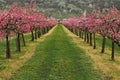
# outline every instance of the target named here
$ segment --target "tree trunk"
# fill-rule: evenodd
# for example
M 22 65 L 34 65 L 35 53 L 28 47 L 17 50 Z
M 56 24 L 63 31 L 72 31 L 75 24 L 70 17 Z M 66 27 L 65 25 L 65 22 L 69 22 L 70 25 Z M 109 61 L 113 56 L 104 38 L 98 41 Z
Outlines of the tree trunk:
M 86 32 L 84 32 L 84 39 L 85 43 L 87 39 L 86 36 Z
M 75 28 L 73 28 L 73 32 L 75 35 Z
M 105 36 L 103 37 L 102 48 L 101 53 L 104 53 L 105 51 L 105 47 L 106 41 L 106 37 Z
M 92 33 L 90 33 L 90 46 L 92 46 Z
M 41 29 L 42 35 L 44 35 L 44 28 Z
M 52 27 L 48 27 L 49 31 L 51 28 Z
M 45 31 L 47 34 L 48 32 L 48 30 L 46 26 Z
M 46 34 L 46 28 L 44 28 L 44 34 Z
M 45 33 L 47 33 L 47 28 L 45 26 Z
M 73 32 L 73 27 L 71 30 L 72 34 Z
M 78 32 L 76 27 L 75 29 L 75 33 L 78 37 Z
M 115 44 L 113 40 L 112 43 L 112 50 L 111 59 L 114 60 L 114 51 L 115 45 L 113 44 Z
M 20 33 L 18 33 L 17 36 L 17 51 L 20 52 L 21 52 L 20 40 Z
M 76 27 L 76 34 L 78 37 L 78 31 Z
M 89 33 L 87 31 L 87 43 L 89 43 Z
M 43 34 L 45 34 L 45 28 L 43 28 Z
M 49 32 L 49 27 L 47 27 L 47 32 Z
M 31 39 L 32 37 L 31 41 L 34 41 L 34 34 L 32 30 L 31 33 Z
M 35 33 L 35 39 L 37 39 L 37 31 L 36 29 L 34 35 Z
M 10 51 L 10 45 L 9 36 L 10 35 L 6 34 L 6 57 L 8 60 L 11 56 Z
M 77 32 L 75 27 L 75 35 L 77 35 Z
M 43 29 L 42 28 L 40 29 L 41 35 L 43 35 Z
M 79 29 L 77 29 L 77 34 L 79 37 Z
M 70 29 L 70 32 L 72 32 L 72 29 Z
M 38 34 L 38 38 L 40 38 L 41 34 L 39 29 Z
M 22 32 L 22 38 L 23 46 L 26 46 L 25 37 L 24 39 L 24 34 Z
M 81 34 L 81 30 L 79 30 L 79 37 L 81 38 L 82 37 Z
M 94 47 L 92 48 L 96 49 L 96 36 L 94 32 Z
M 81 31 L 81 36 L 83 40 L 84 38 L 84 33 L 85 32 Z

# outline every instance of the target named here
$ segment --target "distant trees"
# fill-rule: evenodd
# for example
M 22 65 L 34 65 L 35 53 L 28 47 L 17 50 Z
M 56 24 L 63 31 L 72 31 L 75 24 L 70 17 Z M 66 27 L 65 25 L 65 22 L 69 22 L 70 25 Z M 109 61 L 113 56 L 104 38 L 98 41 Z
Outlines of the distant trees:
M 100 7 L 101 10 L 105 8 L 109 8 L 113 6 L 114 5 L 119 11 L 120 9 L 120 5 L 119 7 L 120 3 L 120 0 L 91 0 L 91 3 L 96 5 Z

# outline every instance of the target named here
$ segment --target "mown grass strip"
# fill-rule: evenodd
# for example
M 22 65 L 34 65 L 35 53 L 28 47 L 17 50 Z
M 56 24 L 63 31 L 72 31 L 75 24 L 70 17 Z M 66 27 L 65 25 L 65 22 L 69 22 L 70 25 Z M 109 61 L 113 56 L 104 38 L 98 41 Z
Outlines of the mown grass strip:
M 92 65 L 92 61 L 89 56 L 86 55 L 84 51 L 77 46 L 76 45 L 73 41 L 71 37 L 69 37 L 65 31 L 63 29 L 61 25 L 58 25 L 50 36 L 49 36 L 40 44 L 39 45 L 36 50 L 34 56 L 18 71 L 17 71 L 11 80 L 102 80 L 102 78 L 98 71 L 94 70 Z

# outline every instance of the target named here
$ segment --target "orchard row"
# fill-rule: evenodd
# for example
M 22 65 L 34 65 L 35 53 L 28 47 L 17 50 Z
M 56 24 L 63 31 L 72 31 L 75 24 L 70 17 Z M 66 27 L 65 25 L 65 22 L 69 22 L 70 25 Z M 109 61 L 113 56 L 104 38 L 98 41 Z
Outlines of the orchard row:
M 93 45 L 95 50 L 96 46 L 96 33 L 98 36 L 98 34 L 102 36 L 103 38 L 102 44 L 102 48 L 101 53 L 104 53 L 105 52 L 105 48 L 106 38 L 109 38 L 111 40 L 112 44 L 112 50 L 111 59 L 114 60 L 114 48 L 116 43 L 119 47 L 120 45 L 120 14 L 118 10 L 114 7 L 112 7 L 112 8 L 108 10 L 105 12 L 100 12 L 99 8 L 98 10 L 94 10 L 91 14 L 88 15 L 75 18 L 71 18 L 67 20 L 63 21 L 60 22 L 64 25 L 71 31 L 77 35 L 92 46 Z
M 32 38 L 31 36 L 31 41 L 34 41 L 34 39 L 40 38 L 41 35 L 47 33 L 51 28 L 57 24 L 58 23 L 54 20 L 48 18 L 42 14 L 36 12 L 35 8 L 34 8 L 33 4 L 30 4 L 30 5 L 23 7 L 18 7 L 17 5 L 13 5 L 9 10 L 6 10 L 0 13 L 0 39 L 5 38 L 6 42 L 6 58 L 10 58 L 11 57 L 10 44 L 10 37 L 16 37 L 16 47 L 17 51 L 21 52 L 20 40 L 20 36 L 22 36 L 22 39 L 24 43 L 24 47 L 26 45 L 25 43 L 24 34 L 26 33 L 30 33 L 31 31 Z

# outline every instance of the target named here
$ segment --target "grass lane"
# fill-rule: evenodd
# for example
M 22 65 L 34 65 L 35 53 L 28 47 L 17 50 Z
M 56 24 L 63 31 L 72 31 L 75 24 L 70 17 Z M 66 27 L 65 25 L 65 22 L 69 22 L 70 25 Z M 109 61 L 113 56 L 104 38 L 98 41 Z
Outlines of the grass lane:
M 92 65 L 92 61 L 89 56 L 87 56 L 83 50 L 76 46 L 76 44 L 72 42 L 72 38 L 68 36 L 66 32 L 63 30 L 62 26 L 58 25 L 50 36 L 47 37 L 43 43 L 39 44 L 36 50 L 34 55 L 20 70 L 16 72 L 11 80 L 102 80 L 102 78 L 100 74 L 96 71 L 94 70 Z

